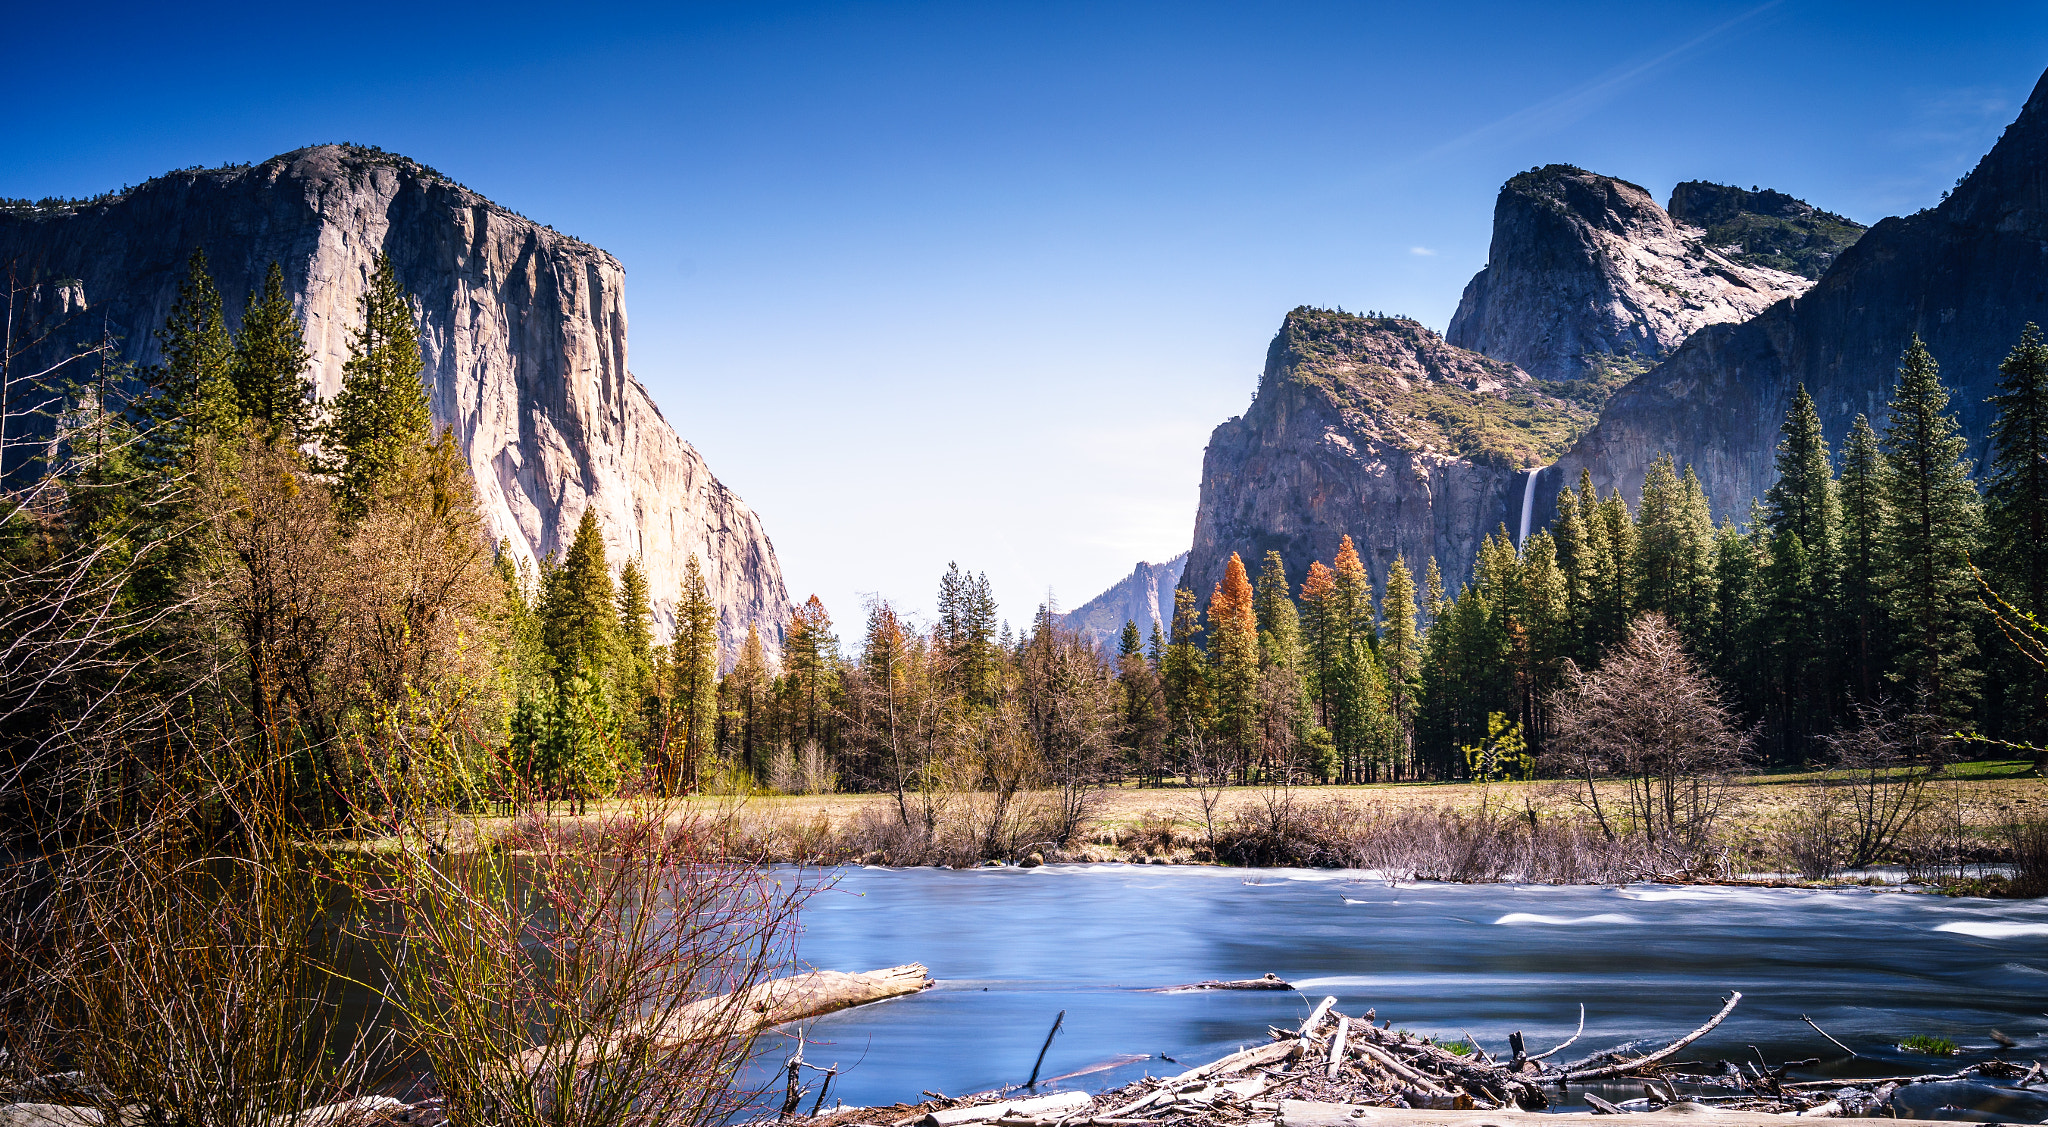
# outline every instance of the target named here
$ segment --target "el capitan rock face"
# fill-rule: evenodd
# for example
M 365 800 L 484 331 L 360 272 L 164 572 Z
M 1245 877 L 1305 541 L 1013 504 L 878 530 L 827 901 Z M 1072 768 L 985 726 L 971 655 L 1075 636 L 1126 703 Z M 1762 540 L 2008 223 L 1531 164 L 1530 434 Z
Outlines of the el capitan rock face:
M 1576 480 L 1583 468 L 1603 490 L 1618 487 L 1634 499 L 1650 460 L 1665 452 L 1696 468 L 1718 516 L 1739 516 L 1775 479 L 1773 450 L 1794 389 L 1803 383 L 1816 401 L 1827 439 L 1838 452 L 1854 415 L 1864 413 L 1881 429 L 1900 354 L 1916 332 L 1939 363 L 1974 459 L 1983 460 L 1998 366 L 2027 322 L 2048 322 L 2048 76 L 2044 76 L 2020 114 L 1977 168 L 1938 206 L 1906 217 L 1884 219 L 1844 251 L 1810 291 L 1739 325 L 1718 325 L 1699 331 L 1662 364 L 1614 394 L 1602 418 L 1543 479 L 1541 518 L 1553 515 L 1557 486 Z
M 1062 625 L 1077 631 L 1099 646 L 1113 651 L 1119 643 L 1121 633 L 1126 622 L 1136 623 L 1142 640 L 1149 639 L 1153 625 L 1157 623 L 1162 634 L 1170 630 L 1175 590 L 1189 556 L 1184 552 L 1163 563 L 1139 562 L 1130 575 L 1073 611 L 1060 616 Z
M 1207 447 L 1192 551 L 1182 581 L 1205 603 L 1234 551 L 1255 575 L 1267 550 L 1281 551 L 1291 584 L 1298 587 L 1311 560 L 1333 560 L 1342 535 L 1350 534 L 1378 589 L 1398 555 L 1418 578 L 1432 555 L 1452 583 L 1468 573 L 1482 539 L 1502 524 L 1517 525 L 1527 467 L 1547 463 L 1593 416 L 1547 394 L 1518 366 L 1449 345 L 1417 322 L 1302 308 L 1290 313 L 1271 346 L 1257 396 L 1245 415 L 1217 426 Z
M 614 566 L 637 552 L 650 581 L 660 630 L 670 627 L 687 555 L 698 554 L 720 611 L 720 632 L 730 655 L 753 623 L 771 646 L 779 642 L 791 608 L 772 547 L 756 515 L 715 477 L 628 371 L 623 268 L 611 255 L 505 210 L 409 159 L 373 150 L 328 145 L 298 150 L 252 166 L 168 174 L 118 196 L 73 207 L 0 210 L 0 260 L 34 288 L 20 313 L 30 325 L 56 328 L 45 352 L 100 335 L 103 317 L 132 363 L 157 361 L 156 337 L 195 247 L 204 247 L 232 327 L 272 261 L 281 264 L 313 356 L 310 374 L 323 398 L 336 393 L 374 254 L 389 255 L 400 283 L 417 298 L 423 359 L 436 424 L 453 427 L 469 460 L 489 527 L 523 558 L 552 557 L 564 549 L 585 509 L 597 509 Z
M 1566 165 L 1551 165 L 1510 178 L 1497 198 L 1488 264 L 1468 284 L 1444 337 L 1449 343 L 1517 364 L 1538 379 L 1556 381 L 1594 380 L 1592 408 L 1615 382 L 1660 360 L 1704 325 L 1744 321 L 1778 301 L 1804 292 L 1812 283 L 1807 277 L 1738 260 L 1706 243 L 1703 229 L 1679 223 L 1640 186 Z

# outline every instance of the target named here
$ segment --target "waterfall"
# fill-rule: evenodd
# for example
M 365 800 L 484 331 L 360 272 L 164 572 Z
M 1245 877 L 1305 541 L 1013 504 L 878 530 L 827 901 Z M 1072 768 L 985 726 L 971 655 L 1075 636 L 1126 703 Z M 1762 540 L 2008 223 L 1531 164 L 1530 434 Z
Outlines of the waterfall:
M 1525 545 L 1529 537 L 1534 496 L 1538 478 L 1546 467 L 1536 467 L 1523 471 L 1527 474 L 1523 495 L 1519 526 L 1519 533 L 1516 543 L 1518 549 Z

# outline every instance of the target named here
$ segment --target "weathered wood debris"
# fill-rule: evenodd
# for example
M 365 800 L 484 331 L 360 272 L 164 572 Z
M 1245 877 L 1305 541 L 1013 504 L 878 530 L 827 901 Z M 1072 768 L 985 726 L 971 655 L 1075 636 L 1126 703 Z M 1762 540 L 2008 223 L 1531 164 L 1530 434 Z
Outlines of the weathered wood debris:
M 660 1023 L 642 1023 L 607 1039 L 586 1037 L 570 1045 L 538 1047 L 515 1058 L 512 1067 L 530 1072 L 566 1053 L 575 1057 L 579 1067 L 614 1053 L 629 1038 L 650 1037 L 659 1045 L 670 1046 L 696 1040 L 735 1036 L 856 1006 L 919 992 L 934 984 L 925 965 L 908 964 L 869 972 L 817 971 L 761 982 L 742 995 L 722 995 L 684 1006 Z
M 1571 1086 L 1598 1081 L 1606 1091 L 1639 1080 L 1642 1095 L 1617 1104 L 1588 1091 L 1578 1092 L 1592 1110 L 1577 1115 L 1632 1114 L 1711 1115 L 1719 1126 L 1745 1127 L 1782 1122 L 1781 1116 L 1848 1117 L 1888 1114 L 1891 1095 L 1905 1085 L 1982 1077 L 2030 1080 L 2045 1072 L 1990 1060 L 1953 1073 L 1852 1080 L 1787 1081 L 1787 1069 L 1819 1063 L 1817 1059 L 1770 1066 L 1760 1062 L 1671 1062 L 1672 1057 L 1722 1024 L 1742 998 L 1734 992 L 1710 1021 L 1651 1052 L 1601 1053 L 1563 1066 L 1546 1063 L 1580 1035 L 1542 1053 L 1529 1053 L 1521 1033 L 1511 1035 L 1505 1056 L 1491 1056 L 1468 1037 L 1457 1048 L 1393 1028 L 1370 1010 L 1355 1016 L 1337 1012 L 1334 998 L 1325 998 L 1298 1029 L 1269 1028 L 1271 1041 L 1170 1076 L 1144 1078 L 1094 1096 L 1079 1091 L 1029 1097 L 1011 1089 L 952 1099 L 929 1091 L 925 1103 L 831 1110 L 794 1123 L 809 1127 L 1341 1127 L 1369 1122 L 1394 1127 L 1486 1127 L 1544 1111 Z

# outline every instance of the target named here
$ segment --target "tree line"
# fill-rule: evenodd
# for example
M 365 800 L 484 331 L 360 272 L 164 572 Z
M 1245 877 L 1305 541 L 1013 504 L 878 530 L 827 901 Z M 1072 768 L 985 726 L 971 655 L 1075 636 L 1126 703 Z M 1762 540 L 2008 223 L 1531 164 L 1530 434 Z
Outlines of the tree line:
M 1773 762 L 1798 762 L 1868 714 L 1909 712 L 1977 738 L 2031 747 L 2048 724 L 2041 670 L 2000 635 L 2048 606 L 2048 346 L 2030 325 L 2002 366 L 1990 463 L 1978 484 L 1934 360 L 1916 338 L 1905 349 L 1882 434 L 1859 415 L 1838 458 L 1827 446 L 1813 400 L 1797 390 L 1777 450 L 1778 482 L 1743 514 L 1714 516 L 1694 471 L 1662 456 L 1648 469 L 1637 505 L 1582 480 L 1559 494 L 1556 522 L 1517 547 L 1502 527 L 1454 591 L 1430 559 L 1419 581 L 1398 558 L 1377 591 L 1349 536 L 1293 584 L 1278 552 L 1251 570 L 1234 554 L 1207 600 L 1179 589 L 1169 624 L 1126 624 L 1114 648 L 1098 649 L 1042 605 L 1022 632 L 1002 623 L 986 577 L 950 566 L 929 623 L 873 599 L 850 653 L 815 595 L 794 609 L 776 652 L 754 628 L 728 653 L 700 560 L 687 561 L 669 639 L 657 640 L 649 584 L 636 558 L 612 561 L 590 510 L 561 556 L 527 564 L 487 540 L 457 440 L 432 426 L 412 302 L 383 258 L 370 271 L 338 396 L 319 402 L 307 379 L 309 356 L 276 265 L 232 332 L 199 252 L 159 337 L 162 363 L 130 371 L 99 349 L 97 370 L 71 383 L 39 486 L 0 520 L 8 618 L 14 656 L 6 754 L 30 806 L 107 802 L 109 770 L 130 786 L 164 786 L 225 746 L 272 773 L 308 816 L 327 824 L 405 816 L 411 802 L 585 804 L 624 791 L 885 791 L 902 825 L 937 825 L 943 794 L 991 795 L 997 811 L 1025 791 L 1057 793 L 1063 821 L 1078 825 L 1090 790 L 1107 782 L 1347 782 L 1528 776 L 1560 743 L 1557 696 L 1655 613 L 1722 692 L 1753 746 Z
M 1310 777 L 1350 780 L 1524 776 L 1560 744 L 1555 701 L 1574 676 L 1599 667 L 1645 615 L 1656 614 L 1725 696 L 1756 752 L 1772 764 L 1818 759 L 1836 732 L 1908 713 L 1946 734 L 2033 752 L 2048 725 L 2048 683 L 2024 644 L 2048 603 L 2048 344 L 2030 324 L 2001 366 L 1988 466 L 1977 478 L 1935 360 L 1916 336 L 1904 351 L 1882 434 L 1858 414 L 1839 458 L 1829 449 L 1813 399 L 1798 387 L 1776 448 L 1777 482 L 1738 519 L 1724 514 L 1718 526 L 1696 474 L 1663 455 L 1646 472 L 1638 504 L 1596 490 L 1588 474 L 1559 494 L 1555 522 L 1517 547 L 1503 527 L 1482 545 L 1470 581 L 1448 595 L 1431 559 L 1419 600 L 1410 573 L 1397 558 L 1374 610 L 1372 592 L 1348 536 L 1330 565 L 1313 562 L 1292 603 L 1281 558 L 1269 553 L 1255 591 L 1235 556 L 1200 617 L 1191 592 L 1178 591 L 1173 630 L 1158 668 L 1169 732 L 1220 737 L 1245 765 L 1288 764 Z

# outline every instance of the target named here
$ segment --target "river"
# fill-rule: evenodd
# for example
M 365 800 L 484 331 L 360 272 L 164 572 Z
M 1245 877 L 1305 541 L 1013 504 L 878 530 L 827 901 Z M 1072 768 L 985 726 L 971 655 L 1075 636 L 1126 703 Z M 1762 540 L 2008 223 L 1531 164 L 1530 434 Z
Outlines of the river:
M 1397 1027 L 1504 1052 L 1510 1031 L 1525 1031 L 1533 1053 L 1571 1036 L 1585 1004 L 1585 1035 L 1560 1060 L 1638 1039 L 1665 1042 L 1701 1024 L 1733 989 L 1745 998 L 1723 1027 L 1682 1054 L 1685 1059 L 1822 1057 L 1800 1077 L 1889 1075 L 1948 1070 L 1994 1054 L 1993 1028 L 2019 1041 L 2007 1060 L 2048 1060 L 2048 901 L 1993 901 L 1871 890 L 1816 891 L 1719 886 L 1564 886 L 1406 884 L 1395 887 L 1359 872 L 1108 865 L 962 870 L 848 868 L 806 908 L 800 954 L 811 967 L 854 971 L 921 961 L 938 981 L 923 994 L 828 1016 L 804 1026 L 809 1062 L 840 1065 L 831 1102 L 883 1104 L 916 1099 L 924 1089 L 955 1095 L 1023 1082 L 1057 1012 L 1067 1011 L 1042 1073 L 1090 1091 L 1190 1066 L 1264 1039 L 1267 1024 L 1297 1025 L 1316 999 L 1333 994 L 1347 1013 L 1373 1008 Z M 1920 1117 L 2019 1122 L 2048 1120 L 2048 1093 L 1990 1101 L 1943 1095 L 1935 1086 L 1920 1093 Z M 1157 987 L 1273 972 L 1299 991 L 1154 993 Z M 1964 1047 L 1955 1061 L 1910 1055 L 1895 1044 L 1915 1032 L 1945 1037 Z M 1851 1060 L 1810 1030 L 1802 1013 L 1862 1055 Z M 785 1041 L 764 1045 L 764 1059 L 787 1056 Z M 1945 1098 L 1977 1110 L 1942 1110 Z

